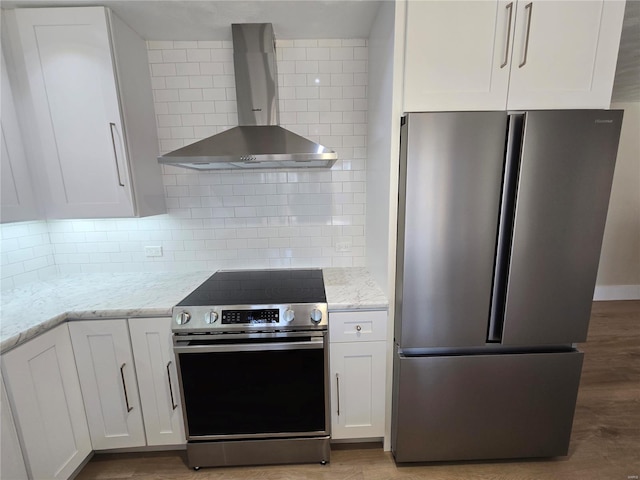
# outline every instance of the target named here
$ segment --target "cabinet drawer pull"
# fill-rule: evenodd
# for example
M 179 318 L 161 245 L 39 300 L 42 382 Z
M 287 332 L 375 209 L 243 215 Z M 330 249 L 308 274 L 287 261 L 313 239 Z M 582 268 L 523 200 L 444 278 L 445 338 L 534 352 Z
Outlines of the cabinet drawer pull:
M 503 62 L 500 66 L 500 68 L 504 68 L 508 64 L 510 44 L 511 29 L 512 21 L 513 6 L 513 2 L 511 2 L 505 7 L 509 11 L 508 22 L 507 34 L 506 43 L 505 54 Z
M 360 325 L 357 325 L 356 328 L 357 332 L 361 332 L 362 328 Z
M 337 397 L 337 414 L 339 417 L 340 413 L 340 400 L 339 381 L 339 375 L 340 374 L 336 373 L 336 377 Z
M 127 412 L 131 412 L 133 409 L 133 407 L 130 407 L 129 404 L 127 390 L 124 375 L 124 368 L 126 365 L 126 363 L 123 363 L 120 368 L 121 377 L 125 399 L 126 404 Z
M 178 406 L 174 401 L 170 371 L 170 367 L 173 361 L 169 361 L 166 367 L 167 372 L 167 376 L 169 388 L 171 405 L 172 405 L 172 410 L 175 410 Z
M 532 14 L 533 2 L 529 2 L 525 7 L 526 11 L 528 8 L 527 25 L 525 39 L 525 46 L 523 59 L 521 63 L 519 64 L 519 68 L 521 68 L 525 65 L 527 61 L 530 32 Z
M 116 167 L 119 186 L 123 187 L 126 186 L 122 183 L 118 160 L 116 148 L 114 132 L 114 127 L 116 127 L 116 124 L 112 122 L 109 123 L 112 142 L 114 157 Z

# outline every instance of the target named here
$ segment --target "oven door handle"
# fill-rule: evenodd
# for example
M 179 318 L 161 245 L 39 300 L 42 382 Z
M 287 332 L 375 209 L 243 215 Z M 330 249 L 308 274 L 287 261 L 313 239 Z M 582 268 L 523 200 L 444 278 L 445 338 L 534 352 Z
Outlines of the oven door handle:
M 263 343 L 241 344 L 226 344 L 218 345 L 214 344 L 179 346 L 179 344 L 174 346 L 174 353 L 180 354 L 181 353 L 204 353 L 227 352 L 242 352 L 284 350 L 319 349 L 324 348 L 324 340 L 321 338 L 303 342 L 281 342 Z

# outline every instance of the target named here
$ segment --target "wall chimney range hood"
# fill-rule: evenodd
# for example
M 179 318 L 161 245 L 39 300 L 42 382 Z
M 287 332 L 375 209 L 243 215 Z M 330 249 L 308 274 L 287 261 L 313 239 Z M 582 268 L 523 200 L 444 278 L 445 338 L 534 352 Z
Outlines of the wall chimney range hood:
M 158 157 L 159 163 L 200 170 L 299 168 L 330 168 L 338 158 L 335 152 L 279 126 L 279 117 L 275 42 L 272 23 L 260 24 L 233 24 L 232 28 L 237 105 L 239 126 L 230 129 Z

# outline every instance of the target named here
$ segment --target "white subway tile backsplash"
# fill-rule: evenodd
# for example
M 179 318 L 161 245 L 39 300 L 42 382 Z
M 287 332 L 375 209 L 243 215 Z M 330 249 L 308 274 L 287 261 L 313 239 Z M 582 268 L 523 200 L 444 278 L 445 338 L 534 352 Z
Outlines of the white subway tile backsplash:
M 186 62 L 187 56 L 186 50 L 182 49 L 166 49 L 162 51 L 162 57 L 163 63 L 167 63 Z M 175 44 L 174 47 L 178 47 Z
M 171 63 L 155 63 L 151 65 L 151 70 L 152 76 L 156 77 L 163 76 L 176 76 L 176 68 L 175 64 Z
M 365 266 L 365 240 L 364 231 L 365 207 L 368 59 L 367 41 L 362 39 L 277 40 L 278 82 L 280 86 L 280 124 L 334 150 L 340 157 L 331 171 L 315 170 L 227 172 L 195 172 L 171 166 L 162 166 L 168 214 L 139 219 L 64 220 L 0 225 L 1 245 L 2 288 L 9 288 L 56 273 L 143 271 L 181 271 L 226 268 Z M 148 41 L 147 45 L 161 154 L 237 125 L 232 44 L 227 41 Z M 163 257 L 144 257 L 144 248 L 147 244 L 163 246 Z M 334 245 L 340 238 L 352 243 L 351 252 L 337 252 Z
M 307 48 L 306 52 L 306 56 L 307 60 L 331 60 L 331 49 L 327 47 L 316 47 L 314 48 Z
M 164 78 L 166 87 L 168 89 L 179 89 L 190 88 L 190 77 L 186 76 L 172 76 L 170 77 L 160 77 Z
M 295 73 L 298 74 L 306 73 L 307 74 L 314 74 L 319 72 L 319 68 L 318 61 L 314 60 L 303 60 L 295 62 Z M 305 56 L 306 58 L 306 53 Z
M 224 47 L 219 49 L 210 49 L 210 61 L 217 62 L 229 63 L 233 64 L 233 52 L 232 47 L 230 44 L 228 47 Z
M 189 77 L 188 78 L 188 88 L 213 88 L 213 76 L 209 75 L 194 75 Z
M 150 64 L 157 63 L 163 63 L 164 61 L 163 56 L 163 52 L 160 50 L 152 50 L 149 46 L 148 55 L 148 59 Z
M 203 93 L 202 89 L 198 88 L 182 88 L 178 90 L 178 97 L 180 102 L 184 102 L 199 101 L 203 100 Z
M 177 75 L 183 76 L 198 75 L 208 73 L 201 70 L 203 64 L 196 62 L 188 62 L 184 61 L 186 62 L 176 64 L 176 71 Z

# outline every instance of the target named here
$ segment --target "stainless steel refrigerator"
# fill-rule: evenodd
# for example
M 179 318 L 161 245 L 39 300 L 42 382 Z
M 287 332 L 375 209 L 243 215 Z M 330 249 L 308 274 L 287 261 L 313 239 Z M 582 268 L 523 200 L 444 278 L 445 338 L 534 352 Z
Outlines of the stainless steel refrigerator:
M 585 342 L 622 120 L 622 111 L 567 111 L 412 113 L 402 119 L 396 286 L 394 376 L 392 418 L 392 450 L 397 462 L 439 461 L 567 455 L 583 358 L 575 343 Z

